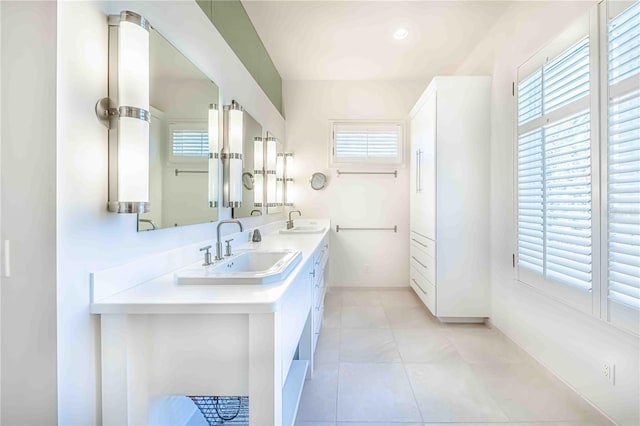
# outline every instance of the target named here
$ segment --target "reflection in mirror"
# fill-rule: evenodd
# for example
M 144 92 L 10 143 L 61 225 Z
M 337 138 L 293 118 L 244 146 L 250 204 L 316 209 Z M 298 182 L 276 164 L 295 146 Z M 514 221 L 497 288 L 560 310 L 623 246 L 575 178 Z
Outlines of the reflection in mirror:
M 284 199 L 284 154 L 283 144 L 271 133 L 267 131 L 267 152 L 266 156 L 267 170 L 267 214 L 279 213 L 283 211 Z
M 291 207 L 295 205 L 296 193 L 294 181 L 294 177 L 296 172 L 294 165 L 294 154 L 290 152 L 284 154 L 284 176 L 285 180 L 284 185 L 284 205 L 287 206 L 291 206 Z
M 155 30 L 150 29 L 150 103 L 151 107 L 149 185 L 150 212 L 138 215 L 138 231 L 146 231 L 169 227 L 216 221 L 218 217 L 217 201 L 218 171 L 217 147 L 218 141 L 218 115 L 215 109 L 209 113 L 210 107 L 218 103 L 218 87 L 212 82 L 193 64 Z
M 310 180 L 310 184 L 313 190 L 322 190 L 326 185 L 327 181 L 327 177 L 324 173 L 318 172 L 314 172 L 316 173 L 313 173 Z
M 242 203 L 240 207 L 233 207 L 232 212 L 232 218 L 242 218 L 250 216 L 262 215 L 261 207 L 255 205 L 256 200 L 262 200 L 262 193 L 256 198 L 256 192 L 264 190 L 260 180 L 261 176 L 256 176 L 256 165 L 262 164 L 263 160 L 259 158 L 256 163 L 256 137 L 261 148 L 262 127 L 247 111 L 243 111 L 243 145 L 242 174 Z M 264 155 L 261 151 L 259 147 L 260 156 Z

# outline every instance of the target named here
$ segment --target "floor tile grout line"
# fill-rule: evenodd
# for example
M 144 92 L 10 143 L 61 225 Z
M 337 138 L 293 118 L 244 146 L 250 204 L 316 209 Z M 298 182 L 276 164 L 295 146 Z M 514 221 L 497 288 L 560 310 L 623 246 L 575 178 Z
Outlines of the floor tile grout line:
M 400 356 L 402 368 L 403 372 L 411 390 L 411 393 L 414 399 L 415 406 L 417 410 L 420 417 L 421 423 L 425 424 L 424 423 L 424 417 L 421 410 L 417 400 L 413 386 L 406 370 L 406 366 L 398 345 L 395 334 L 391 328 L 391 333 L 397 351 Z M 391 323 L 389 319 L 385 308 L 384 311 L 385 315 L 390 326 L 391 327 Z

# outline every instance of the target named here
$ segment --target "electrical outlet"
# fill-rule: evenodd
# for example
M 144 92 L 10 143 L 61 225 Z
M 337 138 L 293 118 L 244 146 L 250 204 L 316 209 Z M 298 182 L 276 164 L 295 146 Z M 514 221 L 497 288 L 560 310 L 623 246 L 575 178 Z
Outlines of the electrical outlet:
M 366 264 L 363 267 L 363 271 L 365 274 L 369 274 L 370 272 L 370 265 Z
M 603 366 L 603 374 L 607 379 L 611 385 L 615 385 L 615 366 L 616 365 L 605 362 Z

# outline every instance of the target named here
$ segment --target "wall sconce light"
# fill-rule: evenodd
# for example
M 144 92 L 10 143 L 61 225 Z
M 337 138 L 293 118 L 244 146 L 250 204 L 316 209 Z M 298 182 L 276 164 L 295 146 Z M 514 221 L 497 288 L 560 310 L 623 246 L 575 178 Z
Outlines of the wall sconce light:
M 95 108 L 96 114 L 109 130 L 109 172 L 108 211 L 120 213 L 144 213 L 150 211 L 149 200 L 149 126 L 150 122 L 149 103 L 149 23 L 143 16 L 130 11 L 123 11 L 119 15 L 109 16 L 109 47 L 108 96 L 99 100 Z
M 295 192 L 294 181 L 293 177 L 295 173 L 294 164 L 294 157 L 293 153 L 284 153 L 284 169 L 285 185 L 285 189 L 284 206 L 294 206 L 295 198 Z
M 224 147 L 221 156 L 223 163 L 225 177 L 224 182 L 224 207 L 238 208 L 242 206 L 242 181 L 243 141 L 243 108 L 234 100 L 230 105 L 224 105 L 224 121 L 223 125 L 224 139 Z
M 209 158 L 209 168 L 208 172 L 209 182 L 209 208 L 218 208 L 219 190 L 218 186 L 219 162 L 219 112 L 216 104 L 210 104 L 208 115 L 208 136 Z
M 269 136 L 266 139 L 266 186 L 267 190 L 266 201 L 267 207 L 278 207 L 277 198 L 277 177 L 276 173 L 277 163 L 277 145 L 278 141 L 275 137 Z
M 264 142 L 262 137 L 255 137 L 254 140 L 254 207 L 262 207 L 264 203 Z

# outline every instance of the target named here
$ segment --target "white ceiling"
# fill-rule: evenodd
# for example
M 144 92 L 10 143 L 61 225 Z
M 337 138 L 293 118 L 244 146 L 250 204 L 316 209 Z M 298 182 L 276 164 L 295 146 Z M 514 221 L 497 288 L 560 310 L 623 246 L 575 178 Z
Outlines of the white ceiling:
M 511 3 L 507 1 L 276 1 L 258 1 L 242 0 L 243 4 L 283 80 L 425 80 L 434 75 L 452 73 Z M 393 33 L 399 26 L 409 29 L 409 36 L 403 40 L 393 39 Z

